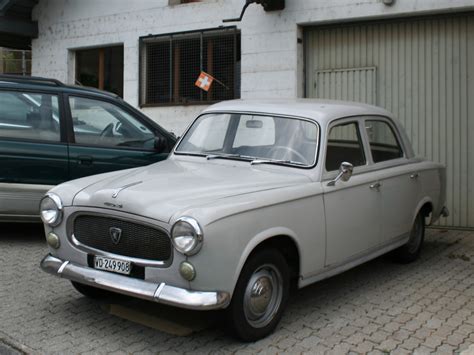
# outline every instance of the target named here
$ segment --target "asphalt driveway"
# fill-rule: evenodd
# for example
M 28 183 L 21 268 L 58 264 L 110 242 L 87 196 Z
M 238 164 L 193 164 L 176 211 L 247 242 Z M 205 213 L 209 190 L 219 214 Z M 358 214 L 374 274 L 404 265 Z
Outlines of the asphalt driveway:
M 125 298 L 102 303 L 84 298 L 72 288 L 68 281 L 55 278 L 39 270 L 39 262 L 47 251 L 40 226 L 30 225 L 0 225 L 0 353 L 15 351 L 30 353 L 208 353 L 325 353 L 391 353 L 395 354 L 424 353 L 450 354 L 464 350 L 474 343 L 474 232 L 433 230 L 428 230 L 421 259 L 414 263 L 406 265 L 394 264 L 389 257 L 382 257 L 340 275 L 298 291 L 292 297 L 287 311 L 275 334 L 256 343 L 242 344 L 223 333 L 220 312 L 204 313 L 179 310 L 173 308 Z

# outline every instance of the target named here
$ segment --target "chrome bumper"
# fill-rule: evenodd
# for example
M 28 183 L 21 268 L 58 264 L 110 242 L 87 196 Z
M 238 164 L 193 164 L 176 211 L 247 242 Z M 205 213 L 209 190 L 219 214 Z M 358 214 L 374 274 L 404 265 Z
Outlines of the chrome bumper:
M 45 272 L 83 284 L 131 296 L 147 300 L 183 308 L 195 310 L 208 310 L 225 308 L 230 303 L 230 295 L 226 292 L 209 292 L 193 291 L 171 286 L 164 283 L 154 283 L 101 271 L 92 268 L 76 265 L 68 261 L 64 261 L 49 254 L 41 261 L 41 267 Z

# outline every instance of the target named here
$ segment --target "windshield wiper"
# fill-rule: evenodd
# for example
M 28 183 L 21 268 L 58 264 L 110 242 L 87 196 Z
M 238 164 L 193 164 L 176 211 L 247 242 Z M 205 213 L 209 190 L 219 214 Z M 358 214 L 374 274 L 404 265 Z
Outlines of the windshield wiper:
M 252 160 L 256 158 L 254 157 L 237 154 L 210 154 L 206 156 L 207 161 L 208 160 L 221 159 L 235 159 Z
M 180 155 L 191 156 L 202 157 L 206 157 L 207 155 L 203 153 L 186 152 L 176 151 L 175 150 L 175 154 Z
M 307 164 L 300 162 L 289 160 L 283 160 L 263 159 L 256 159 L 251 161 L 251 165 L 271 164 L 289 164 L 301 166 L 307 166 Z

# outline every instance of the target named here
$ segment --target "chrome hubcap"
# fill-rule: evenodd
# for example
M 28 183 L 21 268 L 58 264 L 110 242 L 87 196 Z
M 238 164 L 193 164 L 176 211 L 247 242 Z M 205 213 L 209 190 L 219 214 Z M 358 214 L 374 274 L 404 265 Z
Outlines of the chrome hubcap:
M 273 288 L 271 282 L 268 277 L 265 276 L 258 279 L 254 284 L 251 290 L 250 297 L 249 306 L 253 314 L 263 314 L 267 308 L 271 300 L 271 296 L 273 291 Z
M 423 231 L 421 218 L 423 218 L 424 217 L 417 216 L 417 217 L 414 224 L 410 234 L 410 239 L 408 243 L 408 251 L 411 253 L 415 253 L 420 245 Z
M 257 269 L 251 277 L 247 286 L 244 298 L 244 313 L 247 321 L 255 328 L 260 328 L 269 324 L 272 320 L 280 307 L 282 299 L 283 292 L 282 277 L 279 271 L 272 265 L 264 265 Z

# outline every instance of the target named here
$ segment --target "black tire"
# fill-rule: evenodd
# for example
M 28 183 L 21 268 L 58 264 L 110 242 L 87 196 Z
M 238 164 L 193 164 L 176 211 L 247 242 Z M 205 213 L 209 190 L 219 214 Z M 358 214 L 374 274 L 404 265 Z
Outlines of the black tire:
M 290 274 L 288 265 L 282 254 L 274 249 L 259 251 L 250 256 L 243 268 L 237 282 L 231 303 L 226 311 L 228 326 L 233 335 L 241 340 L 249 342 L 263 338 L 272 333 L 279 322 L 286 306 L 289 294 L 290 284 Z M 256 292 L 261 293 L 256 296 Z M 257 313 L 262 313 L 260 317 Z
M 101 300 L 112 299 L 121 296 L 117 294 L 109 291 L 94 287 L 86 285 L 73 281 L 71 281 L 71 282 L 73 286 L 78 292 L 87 297 L 92 299 Z
M 395 256 L 397 261 L 401 263 L 409 263 L 415 261 L 419 257 L 422 247 L 424 239 L 425 229 L 425 221 L 423 216 L 420 212 L 416 217 L 414 223 L 410 232 L 410 239 L 406 244 L 395 250 Z

